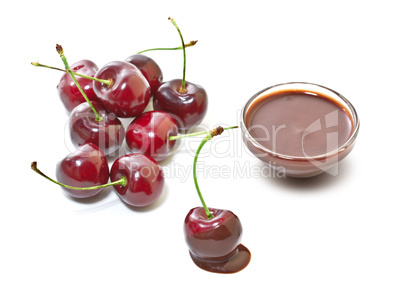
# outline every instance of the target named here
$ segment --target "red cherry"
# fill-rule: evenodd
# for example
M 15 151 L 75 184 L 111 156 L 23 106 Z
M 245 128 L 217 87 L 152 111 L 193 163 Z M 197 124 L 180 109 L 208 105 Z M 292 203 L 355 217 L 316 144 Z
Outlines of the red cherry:
M 218 209 L 208 208 L 214 217 L 210 219 L 207 218 L 203 207 L 192 208 L 186 216 L 184 226 L 185 238 L 191 253 L 199 258 L 207 260 L 224 260 L 229 258 L 233 255 L 236 248 L 240 243 L 242 234 L 242 227 L 240 221 L 236 215 L 230 211 Z
M 161 161 L 167 158 L 173 150 L 177 140 L 169 140 L 169 136 L 176 136 L 178 133 L 178 128 L 176 122 L 173 117 L 166 113 L 161 111 L 150 111 L 143 114 L 133 120 L 127 128 L 126 135 L 126 142 L 129 149 L 134 152 L 139 152 L 150 156 L 157 161 Z
M 81 146 L 73 153 L 67 156 L 57 165 L 56 172 L 57 180 L 63 184 L 78 187 L 91 187 L 106 184 L 109 179 L 109 169 L 107 159 L 99 147 L 92 143 L 88 143 Z M 62 187 L 69 195 L 75 198 L 86 198 L 94 196 L 100 192 L 102 188 L 90 190 L 76 190 Z
M 128 62 L 118 61 L 114 61 L 104 66 L 96 73 L 95 77 L 99 79 L 111 80 L 111 85 L 99 82 L 93 82 L 94 90 L 100 101 L 108 111 L 115 114 L 119 117 L 134 117 L 140 115 L 146 107 L 150 99 L 150 87 L 147 81 L 138 68 Z
M 199 153 L 206 142 L 215 136 L 220 135 L 225 129 L 219 126 L 208 133 L 201 142 L 199 147 L 196 152 L 193 165 L 193 176 L 196 189 L 203 207 L 199 207 L 191 209 L 185 218 L 184 227 L 185 238 L 190 251 L 190 255 L 194 263 L 201 268 L 208 271 L 222 273 L 232 273 L 240 271 L 248 265 L 251 257 L 250 251 L 240 243 L 242 232 L 242 227 L 240 221 L 237 216 L 230 211 L 210 208 L 208 208 L 203 198 L 198 184 L 196 168 Z M 237 128 L 237 126 L 228 128 Z
M 92 104 L 102 118 L 101 122 L 95 119 L 95 115 L 87 102 L 82 103 L 79 105 L 71 112 L 69 122 L 71 140 L 75 146 L 80 146 L 87 143 L 93 143 L 101 148 L 106 156 L 113 154 L 119 149 L 123 142 L 125 134 L 124 128 L 120 120 L 112 113 L 108 113 L 104 107 L 99 103 L 95 101 L 91 101 Z
M 113 163 L 110 174 L 111 181 L 119 180 L 121 177 L 125 177 L 127 181 L 126 186 L 116 185 L 114 187 L 117 193 L 122 200 L 129 205 L 136 207 L 145 207 L 155 202 L 159 198 L 162 193 L 164 185 L 164 178 L 161 166 L 150 156 L 141 154 L 128 154 L 119 158 Z
M 83 102 L 85 102 L 85 98 L 84 98 L 71 77 L 67 72 L 61 78 L 57 88 L 60 98 L 64 105 L 66 109 L 70 112 L 78 105 Z M 95 75 L 98 70 L 96 64 L 89 60 L 82 60 L 75 63 L 71 66 L 72 71 L 78 73 L 92 77 Z M 89 100 L 96 100 L 97 96 L 93 90 L 92 80 L 77 76 L 76 78 L 78 82 L 85 92 Z
M 235 273 L 245 268 L 248 264 L 251 258 L 250 251 L 244 246 L 240 242 L 242 234 L 242 227 L 240 221 L 236 215 L 232 211 L 209 208 L 209 212 L 215 217 L 211 218 L 207 218 L 205 211 L 203 207 L 198 207 L 191 210 L 185 218 L 184 226 L 185 238 L 190 251 L 190 255 L 194 263 L 201 268 L 207 271 L 222 273 Z
M 182 80 L 176 79 L 164 83 L 160 86 L 153 98 L 153 104 L 154 110 L 161 110 L 173 115 L 177 121 L 180 132 L 185 132 L 195 127 L 202 122 L 207 112 L 208 100 L 206 91 L 200 86 L 186 81 L 185 84 L 185 92 L 181 92 Z
M 163 76 L 162 72 L 160 68 L 155 61 L 151 58 L 141 54 L 135 54 L 124 60 L 136 66 L 141 72 L 146 79 L 150 86 L 152 95 L 154 94 L 162 83 L 163 81 Z
M 177 121 L 180 132 L 185 132 L 197 126 L 205 117 L 207 110 L 208 103 L 206 91 L 200 86 L 189 82 L 185 80 L 186 60 L 185 44 L 180 30 L 175 21 L 171 18 L 168 18 L 176 28 L 180 36 L 183 53 L 183 76 L 181 80 L 177 79 L 166 82 L 159 87 L 153 98 L 153 104 L 154 110 L 161 110 L 166 112 L 172 114 Z

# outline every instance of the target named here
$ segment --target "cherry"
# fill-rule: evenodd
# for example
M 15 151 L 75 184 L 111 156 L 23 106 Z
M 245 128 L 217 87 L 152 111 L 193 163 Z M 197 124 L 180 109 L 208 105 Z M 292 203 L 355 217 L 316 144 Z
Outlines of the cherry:
M 232 211 L 210 208 L 207 207 L 200 191 L 196 174 L 196 166 L 199 154 L 205 143 L 213 137 L 220 134 L 225 130 L 221 127 L 217 127 L 210 132 L 202 141 L 198 149 L 194 158 L 193 171 L 193 176 L 196 189 L 203 207 L 197 207 L 190 210 L 185 219 L 184 226 L 185 239 L 188 246 L 191 258 L 196 265 L 205 270 L 213 272 L 226 273 L 232 273 L 240 271 L 248 265 L 251 256 L 249 250 L 240 243 L 242 232 L 242 227 L 240 221 Z
M 186 132 L 200 124 L 206 115 L 207 109 L 207 95 L 204 89 L 200 86 L 186 81 L 185 88 L 185 92 L 180 92 L 181 84 L 181 79 L 175 79 L 162 84 L 153 98 L 153 104 L 154 110 L 161 110 L 174 115 L 177 119 L 180 132 Z
M 140 115 L 146 107 L 150 99 L 150 87 L 147 81 L 138 68 L 128 62 L 120 61 L 115 61 L 107 64 L 98 71 L 95 76 L 96 78 L 110 81 L 109 84 L 102 83 L 97 81 L 93 83 L 94 90 L 100 101 L 108 111 L 113 113 L 120 117 L 134 117 Z
M 210 133 L 210 131 L 206 131 L 177 135 L 178 129 L 176 122 L 169 114 L 162 111 L 149 111 L 134 119 L 127 128 L 126 135 L 126 140 L 127 146 L 132 152 L 145 154 L 151 156 L 157 161 L 161 161 L 170 156 L 175 146 L 177 140 L 184 137 L 196 136 Z M 224 130 L 228 129 L 237 128 L 237 126 L 233 127 L 224 128 Z
M 56 184 L 68 189 L 84 191 L 104 188 L 108 186 L 113 186 L 117 192 L 118 196 L 126 203 L 135 207 L 145 207 L 155 202 L 160 196 L 163 190 L 164 184 L 164 178 L 162 169 L 152 157 L 141 154 L 128 154 L 119 158 L 113 163 L 110 174 L 111 183 L 99 185 L 98 184 L 88 187 L 79 187 L 67 185 L 52 179 L 40 171 L 37 167 L 37 162 L 32 162 L 31 167 L 35 172 Z M 93 155 L 87 157 L 77 163 L 84 167 L 81 171 L 71 172 L 76 178 L 88 178 L 94 170 L 91 164 L 87 164 L 88 157 L 92 158 Z M 96 145 L 91 144 L 95 149 Z M 65 177 L 59 175 L 61 179 Z M 75 183 L 73 179 L 69 181 Z M 88 143 L 86 146 L 92 146 Z M 61 168 L 62 172 L 65 170 Z
M 177 79 L 166 82 L 162 84 L 154 95 L 153 100 L 153 104 L 154 110 L 161 110 L 171 114 L 175 117 L 178 122 L 179 130 L 181 132 L 186 132 L 201 123 L 207 113 L 208 100 L 206 91 L 200 86 L 187 81 L 185 81 L 186 57 L 184 41 L 181 33 L 176 23 L 173 19 L 169 18 L 179 33 L 182 42 L 184 62 L 183 67 L 183 76 L 182 80 Z
M 151 94 L 153 95 L 157 90 L 162 83 L 163 81 L 163 75 L 161 70 L 157 63 L 151 58 L 144 55 L 139 54 L 135 54 L 124 60 L 136 66 L 141 72 L 149 84 L 151 89 Z
M 74 74 L 75 74 L 70 67 L 66 58 L 64 54 L 64 51 L 61 45 L 57 44 L 56 45 L 56 50 L 60 56 L 60 57 L 64 64 L 66 70 L 64 71 L 69 74 L 76 85 L 78 89 L 81 93 L 83 97 L 89 105 L 92 110 L 94 114 L 96 122 L 97 121 L 102 121 L 103 119 L 104 118 L 100 117 L 97 111 L 93 106 L 91 102 L 81 87 Z M 40 65 L 37 63 L 31 63 L 34 65 Z
M 96 120 L 96 118 L 88 102 L 85 102 L 80 104 L 71 112 L 69 122 L 71 140 L 76 147 L 89 143 L 93 143 L 101 148 L 106 156 L 113 155 L 119 150 L 124 140 L 125 132 L 124 128 L 120 120 L 112 113 L 108 113 L 104 107 L 99 103 L 95 101 L 91 102 L 91 105 L 97 110 L 98 114 L 102 119 L 101 121 Z
M 65 71 L 70 75 L 86 102 L 82 103 L 73 109 L 70 115 L 70 119 L 69 123 L 71 140 L 75 146 L 80 146 L 86 143 L 93 143 L 100 147 L 106 155 L 110 155 L 119 149 L 124 139 L 124 129 L 119 119 L 113 114 L 109 114 L 102 105 L 95 101 L 91 102 L 81 87 L 68 63 L 61 45 L 56 45 L 56 49 L 60 56 L 64 64 L 66 69 Z M 110 81 L 104 81 L 100 84 L 108 84 Z M 38 66 L 38 63 L 34 64 Z
M 169 114 L 162 111 L 151 111 L 142 114 L 133 120 L 127 128 L 126 133 L 126 142 L 129 149 L 134 152 L 139 152 L 150 156 L 157 161 L 161 161 L 165 159 L 170 155 L 174 148 L 176 140 L 169 140 L 169 136 L 176 136 L 178 133 L 178 128 L 175 120 Z
M 85 100 L 77 86 L 69 74 L 65 73 L 61 78 L 59 83 L 57 86 L 57 90 L 61 100 L 68 112 L 71 112 L 76 106 L 85 101 Z M 71 66 L 72 71 L 78 73 L 92 77 L 93 77 L 98 70 L 97 65 L 93 62 L 89 60 L 82 60 L 75 63 Z M 91 79 L 86 78 L 82 77 L 78 77 L 77 81 L 82 88 L 85 92 L 89 100 L 96 100 L 97 96 L 93 90 L 93 84 Z
M 56 169 L 56 177 L 58 181 L 64 184 L 79 187 L 88 187 L 102 185 L 107 183 L 109 179 L 109 169 L 106 157 L 98 146 L 92 143 L 88 143 L 81 146 L 73 153 L 69 155 L 59 162 Z M 91 197 L 99 193 L 102 189 L 102 188 L 90 190 L 76 190 L 63 187 L 72 197 L 81 198 Z
M 190 210 L 185 219 L 184 225 L 185 239 L 190 250 L 190 254 L 194 262 L 202 268 L 206 268 L 210 271 L 216 271 L 219 265 L 221 270 L 225 269 L 223 272 L 229 273 L 238 271 L 238 264 L 231 267 L 223 267 L 231 259 L 244 249 L 239 248 L 242 235 L 242 226 L 238 217 L 232 211 L 210 208 L 210 212 L 214 217 L 210 219 L 207 218 L 203 207 L 197 207 Z M 240 264 L 248 263 L 247 261 Z
M 55 181 L 40 171 L 37 167 L 37 162 L 31 163 L 31 167 L 35 172 L 49 180 L 59 185 L 71 196 L 75 198 L 87 198 L 97 195 L 104 187 L 116 184 L 125 184 L 126 182 L 125 178 L 121 178 L 116 182 L 107 184 L 109 177 L 109 170 L 108 163 L 105 156 L 98 146 L 91 143 L 88 143 L 78 148 L 74 153 L 69 155 L 59 162 L 56 169 L 56 174 L 57 178 L 60 182 Z
M 114 187 L 117 193 L 122 200 L 129 205 L 136 207 L 145 207 L 155 202 L 160 196 L 163 190 L 164 184 L 164 178 L 161 166 L 150 156 L 141 154 L 128 154 L 119 158 L 113 163 L 110 174 L 110 179 L 113 181 L 123 177 L 127 179 L 127 185 L 115 185 Z
M 65 66 L 65 70 L 58 68 L 46 65 L 41 64 L 37 62 L 31 62 L 32 65 L 38 67 L 44 67 L 65 72 L 69 74 L 77 89 L 82 95 L 82 99 L 80 102 L 78 98 L 75 99 L 76 105 L 84 101 L 88 102 L 95 115 L 97 121 L 101 121 L 102 119 L 97 113 L 96 109 L 92 105 L 89 98 L 81 87 L 80 82 L 85 84 L 84 88 L 88 90 L 90 95 L 93 90 L 92 87 L 94 85 L 87 85 L 87 82 L 82 79 L 92 80 L 100 82 L 104 84 L 110 85 L 112 81 L 108 80 L 98 79 L 87 75 L 78 73 L 71 68 L 70 67 L 64 54 L 63 49 L 61 45 L 57 44 L 56 49 Z M 87 69 L 80 64 L 76 67 L 86 73 L 90 73 L 91 69 L 97 70 L 96 65 L 91 62 L 93 64 L 87 64 L 92 68 Z M 58 85 L 62 90 L 67 91 L 64 81 L 62 77 L 62 83 Z M 73 109 L 75 104 L 68 104 L 69 108 Z M 84 79 L 77 78 L 78 80 L 74 77 L 76 75 Z M 74 89 L 71 82 L 70 86 L 72 90 L 76 90 Z M 67 82 L 67 78 L 64 80 Z

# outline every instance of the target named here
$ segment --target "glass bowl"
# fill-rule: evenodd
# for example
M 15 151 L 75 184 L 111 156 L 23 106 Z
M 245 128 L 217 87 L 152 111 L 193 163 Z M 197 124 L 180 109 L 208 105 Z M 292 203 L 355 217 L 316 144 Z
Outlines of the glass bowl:
M 316 84 L 304 82 L 292 82 L 275 85 L 264 89 L 253 96 L 249 99 L 242 109 L 240 126 L 241 128 L 243 141 L 252 154 L 265 163 L 270 168 L 279 175 L 291 177 L 303 178 L 315 176 L 325 172 L 335 175 L 338 175 L 338 163 L 348 155 L 354 147 L 360 124 L 355 108 L 347 99 L 337 92 L 326 87 Z M 255 111 L 259 104 L 268 103 L 262 100 L 270 100 L 270 96 L 278 95 L 282 92 L 288 92 L 293 91 L 297 94 L 302 93 L 327 99 L 339 108 L 346 112 L 351 123 L 350 134 L 346 141 L 322 153 L 311 156 L 304 153 L 302 156 L 277 152 L 261 144 L 256 138 L 251 135 L 250 130 L 252 130 L 251 121 L 254 115 L 249 114 L 250 108 Z M 301 140 L 296 138 L 291 140 Z M 270 114 L 265 115 L 270 117 Z

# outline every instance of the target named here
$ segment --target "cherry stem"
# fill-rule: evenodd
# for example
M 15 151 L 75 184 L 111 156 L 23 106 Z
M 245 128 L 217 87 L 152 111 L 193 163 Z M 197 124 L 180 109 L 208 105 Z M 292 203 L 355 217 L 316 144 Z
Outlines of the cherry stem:
M 181 93 L 185 93 L 187 92 L 185 88 L 185 81 L 186 63 L 186 59 L 185 44 L 180 30 L 174 19 L 169 17 L 168 19 L 169 19 L 176 28 L 180 36 L 182 44 L 183 56 L 184 59 L 183 64 L 183 74 L 182 83 L 181 87 L 179 91 Z
M 110 86 L 112 81 L 110 80 L 105 80 L 92 77 L 74 72 L 72 72 L 74 75 L 79 76 L 83 78 L 89 79 L 94 81 L 98 81 L 99 82 L 108 85 L 106 86 Z M 38 67 L 43 67 L 60 71 L 68 73 L 68 70 L 63 69 L 46 65 L 41 64 L 37 62 L 31 62 L 32 65 Z
M 168 140 L 175 140 L 186 137 L 190 137 L 195 136 L 202 135 L 212 132 L 210 131 L 201 131 L 203 132 L 198 132 L 186 134 L 174 136 L 170 136 L 169 135 Z M 223 128 L 223 130 L 234 129 L 239 127 L 237 126 L 231 126 L 233 127 L 229 127 Z
M 143 50 L 137 53 L 138 54 L 139 54 L 150 51 L 161 50 L 179 50 L 183 49 L 183 46 L 180 46 L 179 47 L 171 48 L 155 48 Z M 198 42 L 196 39 L 195 41 L 191 41 L 188 43 L 184 45 L 186 48 L 189 47 L 193 46 Z
M 94 113 L 95 115 L 95 120 L 98 121 L 102 121 L 103 119 L 104 118 L 100 117 L 98 113 L 79 84 L 76 79 L 69 65 L 65 56 L 64 57 L 64 52 L 62 46 L 57 44 L 56 45 L 56 49 L 60 56 L 65 66 L 66 71 L 69 73 L 76 85 Z
M 220 126 L 216 128 L 209 131 L 207 135 L 204 137 L 199 146 L 197 150 L 194 158 L 193 169 L 193 176 L 196 189 L 201 202 L 205 211 L 207 219 L 211 219 L 214 217 L 210 212 L 202 196 L 201 192 L 199 188 L 196 172 L 196 167 L 199 154 L 202 148 L 205 144 L 205 143 L 211 139 L 215 136 L 220 135 L 223 131 L 227 129 L 231 129 L 232 128 L 227 128 L 225 129 Z M 236 127 L 231 127 L 234 128 L 238 128 Z
M 80 190 L 91 190 L 117 185 L 121 185 L 125 187 L 127 183 L 127 179 L 123 176 L 117 181 L 101 185 L 90 187 L 79 187 L 69 186 L 54 180 L 43 173 L 37 168 L 37 162 L 35 161 L 31 163 L 31 169 L 43 177 L 56 184 L 69 189 Z

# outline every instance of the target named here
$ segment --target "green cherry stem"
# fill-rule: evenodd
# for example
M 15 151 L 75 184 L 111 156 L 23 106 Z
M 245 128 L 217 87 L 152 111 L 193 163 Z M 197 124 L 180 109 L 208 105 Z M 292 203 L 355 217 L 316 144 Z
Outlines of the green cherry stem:
M 69 189 L 80 190 L 91 190 L 117 185 L 121 185 L 125 187 L 127 183 L 127 179 L 123 176 L 117 181 L 102 185 L 90 187 L 79 187 L 69 186 L 56 181 L 46 175 L 40 171 L 37 167 L 37 163 L 36 161 L 31 163 L 31 169 L 43 177 L 56 184 Z
M 183 56 L 184 60 L 183 61 L 183 72 L 182 85 L 180 89 L 179 90 L 180 93 L 185 93 L 187 92 L 185 88 L 185 81 L 186 63 L 186 57 L 185 44 L 180 30 L 177 24 L 174 19 L 169 17 L 168 19 L 169 19 L 176 28 L 180 36 L 182 44 Z
M 92 77 L 81 74 L 74 72 L 72 72 L 74 75 L 91 80 L 100 82 L 101 83 L 105 84 L 108 86 L 112 85 L 111 84 L 111 80 L 105 80 Z M 41 64 L 38 62 L 31 62 L 31 65 L 38 67 L 42 67 L 51 69 L 61 71 L 67 73 L 68 73 L 68 71 L 64 69 L 63 69 L 42 64 Z
M 179 50 L 183 49 L 183 46 L 180 46 L 179 47 L 171 48 L 155 48 L 143 50 L 137 53 L 138 54 L 139 54 L 150 51 L 161 50 Z M 189 47 L 193 46 L 198 42 L 196 39 L 195 41 L 191 41 L 188 43 L 184 45 L 186 48 Z
M 197 150 L 194 158 L 193 169 L 193 173 L 194 183 L 199 197 L 205 211 L 207 219 L 211 219 L 214 217 L 213 216 L 210 212 L 203 198 L 198 184 L 196 168 L 197 164 L 198 157 L 201 150 L 205 143 L 214 137 L 221 134 L 225 129 L 221 127 L 221 126 L 218 127 L 208 132 L 208 134 L 204 137 L 199 146 Z M 226 128 L 226 129 L 230 129 L 231 128 Z M 237 127 L 232 127 L 235 128 Z
M 195 136 L 204 135 L 211 132 L 212 131 L 203 131 L 201 132 L 197 132 L 193 133 L 185 134 L 174 136 L 170 136 L 169 135 L 168 140 L 175 140 L 186 137 L 190 137 Z M 223 128 L 223 130 L 234 129 L 239 127 L 237 126 L 231 126 L 233 127 L 229 127 Z
M 69 73 L 75 83 L 77 87 L 80 91 L 83 96 L 88 103 L 95 115 L 95 120 L 98 121 L 102 121 L 103 119 L 104 118 L 100 117 L 98 113 L 79 84 L 76 79 L 69 65 L 65 56 L 64 57 L 64 52 L 62 46 L 57 44 L 56 45 L 56 49 L 60 56 L 65 66 L 66 71 Z

